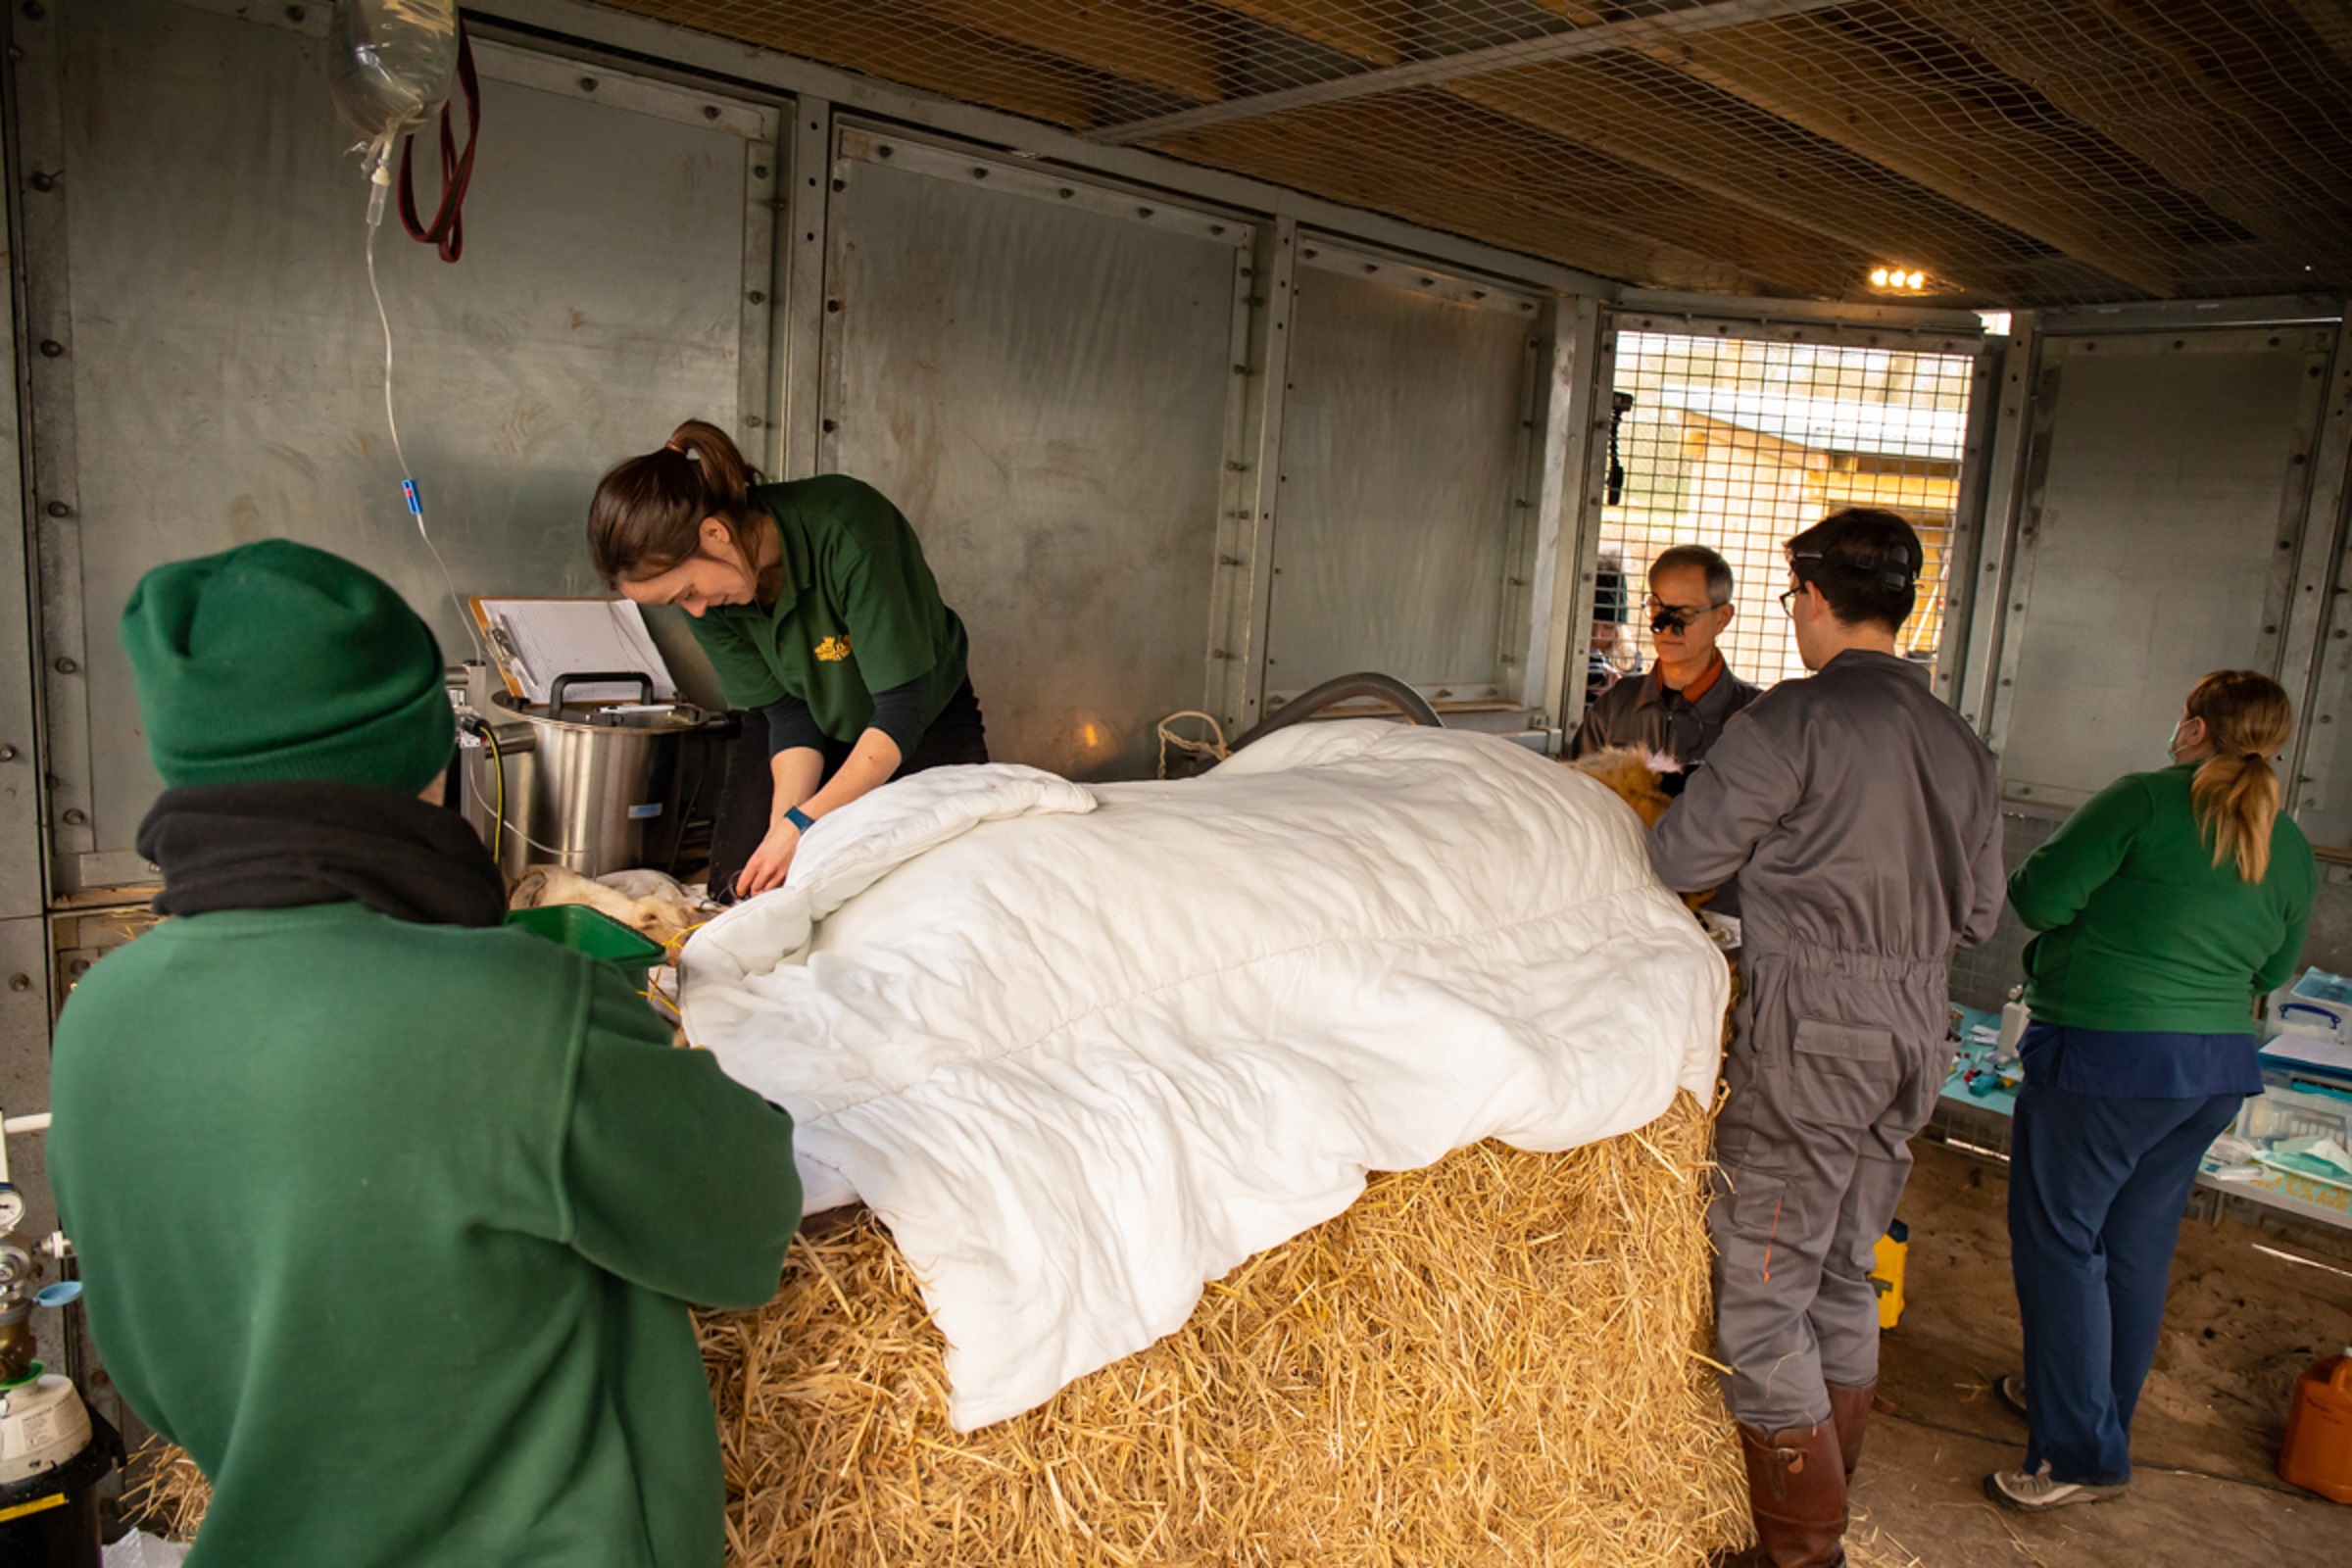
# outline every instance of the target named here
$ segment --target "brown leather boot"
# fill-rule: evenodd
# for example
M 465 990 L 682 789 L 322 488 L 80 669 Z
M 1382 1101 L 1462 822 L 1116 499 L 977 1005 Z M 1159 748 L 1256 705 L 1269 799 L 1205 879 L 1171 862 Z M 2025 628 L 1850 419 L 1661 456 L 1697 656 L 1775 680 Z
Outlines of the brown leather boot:
M 1759 1538 L 1758 1546 L 1731 1561 L 1759 1568 L 1845 1568 L 1842 1539 L 1847 1521 L 1846 1487 L 1834 1424 L 1766 1433 L 1741 1423 L 1739 1429 L 1747 1475 L 1751 1512 Z
M 1843 1386 L 1830 1383 L 1827 1388 L 1833 1410 L 1833 1421 L 1838 1441 L 1844 1475 L 1849 1487 L 1856 1470 L 1875 1397 L 1877 1379 L 1865 1384 Z

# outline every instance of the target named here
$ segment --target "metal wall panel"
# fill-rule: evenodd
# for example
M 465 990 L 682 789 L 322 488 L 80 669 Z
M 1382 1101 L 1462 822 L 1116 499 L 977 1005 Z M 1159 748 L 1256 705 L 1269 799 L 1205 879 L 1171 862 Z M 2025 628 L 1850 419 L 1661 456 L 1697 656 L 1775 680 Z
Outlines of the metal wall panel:
M 1456 286 L 1322 242 L 1298 272 L 1279 479 L 1266 684 L 1269 695 L 1289 697 L 1332 676 L 1372 668 L 1458 700 L 1518 700 L 1522 694 L 1526 613 L 1506 614 L 1505 596 L 1528 600 L 1533 534 L 1523 526 L 1539 325 L 1534 299 L 1494 288 Z
M 2309 452 L 2332 332 L 2289 327 L 2275 331 L 2047 338 L 2043 347 L 2035 453 L 2030 458 L 1992 737 L 2011 795 L 2058 807 L 2076 805 L 2123 773 L 2162 763 L 2164 739 L 2194 680 L 2218 666 L 2276 669 L 2298 548 Z
M 0 919 L 38 914 L 45 906 L 46 882 L 41 828 L 40 752 L 24 522 L 26 492 L 21 445 L 16 315 L 13 299 L 0 314 Z M 0 238 L 10 231 L 17 168 L 9 158 L 5 125 L 0 125 Z
M 2297 597 L 2298 628 L 2308 624 L 2308 679 L 2299 686 L 2293 678 L 2301 667 L 2289 653 L 2288 689 L 2297 699 L 2299 767 L 2291 800 L 2299 821 L 2315 845 L 2352 852 L 2352 550 L 2346 547 L 2352 528 L 2352 317 L 2338 325 L 2333 361 L 2327 376 L 2323 415 L 2309 466 L 2313 473 L 2301 576 Z
M 87 0 L 62 9 L 63 152 L 79 516 L 41 564 L 85 612 L 79 649 L 47 649 L 80 666 L 50 689 L 89 716 L 88 744 L 52 766 L 90 798 L 90 854 L 63 856 L 68 888 L 136 877 L 129 839 L 156 788 L 113 621 L 139 574 L 157 562 L 281 534 L 341 551 L 387 576 L 432 622 L 452 660 L 470 647 L 439 573 L 415 537 L 385 435 L 382 341 L 363 264 L 365 189 L 310 50 L 301 36 L 156 0 Z M 451 267 L 404 236 L 388 213 L 376 258 L 396 343 L 395 394 L 407 455 L 460 593 L 598 593 L 580 539 L 594 478 L 616 458 L 655 446 L 689 414 L 732 426 L 756 416 L 741 401 L 766 384 L 767 218 L 778 123 L 775 110 L 484 46 L 484 126 L 466 208 L 465 258 Z
M 909 516 L 948 600 L 970 629 L 973 678 L 988 723 L 992 756 L 1087 778 L 1149 774 L 1156 761 L 1155 720 L 1173 710 L 1200 707 L 1230 399 L 1240 396 L 1231 346 L 1250 225 L 845 126 L 834 166 L 822 465 L 872 482 Z

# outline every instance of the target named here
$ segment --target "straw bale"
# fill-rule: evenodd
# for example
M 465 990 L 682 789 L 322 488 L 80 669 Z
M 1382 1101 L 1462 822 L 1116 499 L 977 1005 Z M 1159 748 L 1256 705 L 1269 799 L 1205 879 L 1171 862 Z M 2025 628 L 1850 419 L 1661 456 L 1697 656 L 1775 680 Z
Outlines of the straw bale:
M 1710 1120 L 1687 1095 L 1644 1130 L 1557 1156 L 1526 1153 L 1490 1141 L 1418 1172 L 1378 1175 L 1344 1215 L 1252 1258 L 1213 1285 L 1178 1334 L 1071 1385 L 1042 1408 L 964 1436 L 950 1428 L 942 1339 L 928 1321 L 912 1271 L 871 1213 L 820 1216 L 793 1246 L 777 1298 L 759 1311 L 699 1317 L 722 1438 L 730 1568 L 1229 1563 L 1283 1568 L 1475 1568 L 1515 1565 L 1684 1568 L 1746 1533 L 1738 1452 L 1704 1347 L 1710 1323 L 1703 1211 Z M 147 1519 L 183 1537 L 202 1511 L 202 1478 L 173 1450 L 148 1458 Z
M 779 1297 L 760 1311 L 702 1320 L 727 1463 L 729 1560 L 739 1568 L 873 1565 L 1225 1563 L 1290 1565 L 1682 1565 L 1744 1535 L 1743 1494 L 1730 1427 L 1702 1348 L 1710 1320 L 1703 1214 L 1709 1122 L 1687 1096 L 1644 1131 L 1556 1156 L 1483 1143 L 1419 1172 L 1378 1176 L 1346 1214 L 1253 1258 L 1211 1287 L 1182 1331 L 1073 1385 L 1034 1412 L 962 1436 L 949 1427 L 941 1340 L 926 1319 L 911 1270 L 870 1213 L 816 1227 L 793 1249 Z

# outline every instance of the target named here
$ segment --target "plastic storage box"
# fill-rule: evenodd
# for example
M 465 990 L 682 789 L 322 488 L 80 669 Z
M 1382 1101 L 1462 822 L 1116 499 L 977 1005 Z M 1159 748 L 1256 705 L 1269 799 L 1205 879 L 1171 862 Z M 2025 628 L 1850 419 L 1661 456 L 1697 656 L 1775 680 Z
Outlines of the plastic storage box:
M 628 926 L 585 905 L 553 905 L 508 911 L 505 922 L 595 958 L 628 968 L 647 968 L 661 961 L 665 949 Z

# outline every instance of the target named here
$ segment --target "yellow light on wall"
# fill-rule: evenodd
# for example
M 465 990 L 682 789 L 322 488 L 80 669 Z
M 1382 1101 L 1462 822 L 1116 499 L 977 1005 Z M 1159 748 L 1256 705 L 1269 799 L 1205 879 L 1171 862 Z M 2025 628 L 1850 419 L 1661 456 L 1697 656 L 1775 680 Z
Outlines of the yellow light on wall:
M 1870 285 L 1877 288 L 1918 291 L 1924 288 L 1927 280 L 1924 271 L 1913 270 L 1903 265 L 1876 267 L 1869 274 Z
M 1884 287 L 1888 286 L 1891 274 L 1890 270 L 1885 267 L 1881 267 L 1874 270 L 1870 275 L 1870 281 L 1875 286 Z

